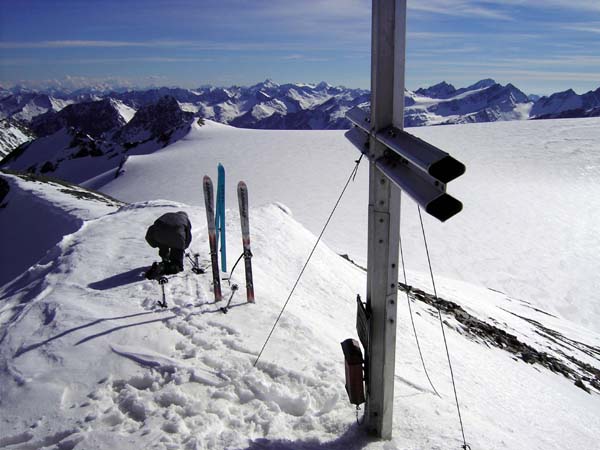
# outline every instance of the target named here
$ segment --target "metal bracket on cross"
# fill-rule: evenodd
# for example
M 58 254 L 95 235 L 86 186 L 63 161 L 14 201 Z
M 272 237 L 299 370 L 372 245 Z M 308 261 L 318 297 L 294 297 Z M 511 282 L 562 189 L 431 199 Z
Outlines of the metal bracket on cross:
M 442 150 L 394 126 L 390 126 L 377 132 L 371 129 L 369 112 L 355 106 L 345 116 L 356 126 L 344 134 L 348 140 L 353 144 L 378 167 L 386 177 L 411 197 L 428 213 L 443 222 L 458 213 L 462 210 L 462 203 L 453 197 L 446 193 L 446 184 L 460 176 L 465 172 L 465 166 L 460 162 Z M 386 149 L 383 156 L 374 160 L 369 151 L 371 138 L 384 145 Z

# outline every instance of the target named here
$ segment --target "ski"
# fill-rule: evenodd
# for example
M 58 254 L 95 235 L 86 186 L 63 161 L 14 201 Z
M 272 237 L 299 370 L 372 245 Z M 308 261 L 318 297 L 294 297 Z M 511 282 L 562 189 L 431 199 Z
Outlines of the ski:
M 218 302 L 222 300 L 217 246 L 215 222 L 214 201 L 214 194 L 212 181 L 209 176 L 204 176 L 203 183 L 204 196 L 208 227 L 208 232 L 213 280 L 213 287 L 215 302 Z
M 217 196 L 216 207 L 216 215 L 215 219 L 216 223 L 216 238 L 218 244 L 220 242 L 221 265 L 221 269 L 223 272 L 227 272 L 226 256 L 225 215 L 225 170 L 222 164 L 218 163 L 218 170 Z
M 248 191 L 247 186 L 244 181 L 240 181 L 237 188 L 240 214 L 241 226 L 242 234 L 243 254 L 245 266 L 245 272 L 247 296 L 247 301 L 253 303 L 255 302 L 252 274 L 252 266 L 251 261 L 252 255 L 250 245 L 249 220 L 248 211 Z

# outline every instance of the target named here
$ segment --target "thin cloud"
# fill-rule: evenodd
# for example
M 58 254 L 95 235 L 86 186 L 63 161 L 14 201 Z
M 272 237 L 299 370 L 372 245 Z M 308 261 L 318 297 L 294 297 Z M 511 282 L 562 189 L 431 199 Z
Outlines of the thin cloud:
M 139 57 L 94 58 L 71 58 L 53 59 L 53 62 L 65 65 L 80 64 L 116 64 L 138 62 L 165 63 L 171 63 L 210 62 L 216 62 L 215 58 L 176 57 L 163 57 L 157 56 Z M 5 58 L 0 61 L 0 65 L 36 65 L 42 63 L 39 58 Z
M 413 31 L 408 31 L 407 36 L 409 45 L 412 41 L 427 40 L 434 41 L 437 45 L 442 44 L 444 40 L 453 39 L 457 39 L 461 40 L 468 39 L 475 39 L 488 38 L 496 35 L 495 32 L 459 32 Z M 538 39 L 542 37 L 542 35 L 534 33 L 511 33 L 502 35 L 502 40 L 507 41 L 524 41 L 532 39 Z
M 547 10 L 548 8 L 559 9 L 563 9 L 572 12 L 572 11 L 587 12 L 591 11 L 600 12 L 600 1 L 596 0 L 428 0 L 421 2 L 412 2 L 408 4 L 409 9 L 416 12 L 450 16 L 476 17 L 508 21 L 516 21 L 518 18 L 513 11 L 515 7 L 526 8 L 534 10 Z
M 288 55 L 283 57 L 282 59 L 288 61 L 292 61 L 313 62 L 323 62 L 332 60 L 330 58 L 320 57 L 316 57 L 308 56 L 300 54 L 291 54 L 293 55 Z
M 408 9 L 416 12 L 459 17 L 475 17 L 507 21 L 512 21 L 516 20 L 513 16 L 495 7 L 484 6 L 481 2 L 476 2 L 460 0 L 429 0 L 425 2 L 419 2 L 409 3 Z
M 9 49 L 32 48 L 106 48 L 129 47 L 150 47 L 152 43 L 148 42 L 116 41 L 97 40 L 58 40 L 54 41 L 41 41 L 19 42 L 0 42 L 0 48 Z
M 290 42 L 230 42 L 157 40 L 141 41 L 119 41 L 97 40 L 55 40 L 53 41 L 44 41 L 0 42 L 0 49 L 40 49 L 61 48 L 65 49 L 74 48 L 161 48 L 169 49 L 174 48 L 180 50 L 227 51 L 283 51 L 304 50 L 329 51 L 340 50 L 339 42 L 320 43 Z M 362 51 L 359 47 L 355 51 Z
M 583 32 L 589 33 L 600 34 L 600 23 L 591 23 L 589 24 L 580 24 L 564 25 L 560 28 L 567 30 Z
M 565 72 L 558 71 L 558 72 L 541 71 L 525 70 L 501 70 L 494 72 L 499 75 L 503 75 L 512 79 L 527 79 L 551 81 L 579 81 L 598 82 L 597 73 Z
M 600 66 L 600 57 L 595 56 L 577 55 L 567 55 L 545 58 L 526 57 L 514 58 L 501 58 L 494 61 L 490 61 L 458 60 L 454 59 L 450 60 L 435 60 L 427 61 L 426 64 L 430 66 L 476 67 L 482 67 L 498 69 L 521 67 L 547 66 L 554 70 L 562 66 L 568 65 L 572 67 L 585 67 Z

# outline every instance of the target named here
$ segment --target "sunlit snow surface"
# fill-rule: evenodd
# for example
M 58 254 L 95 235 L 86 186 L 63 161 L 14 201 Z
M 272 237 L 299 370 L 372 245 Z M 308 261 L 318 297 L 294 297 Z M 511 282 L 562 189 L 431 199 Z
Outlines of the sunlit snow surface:
M 405 295 L 399 295 L 393 439 L 387 442 L 368 439 L 357 425 L 343 386 L 344 369 L 340 341 L 355 337 L 355 295 L 365 291 L 365 272 L 336 255 L 343 250 L 361 262 L 365 237 L 366 165 L 351 186 L 325 240 L 330 244 L 318 248 L 257 367 L 252 365 L 316 238 L 304 225 L 318 232 L 353 165 L 356 154 L 339 132 L 254 132 L 211 124 L 191 132 L 187 139 L 154 154 L 130 158 L 124 175 L 103 189 L 126 201 L 150 199 L 126 206 L 72 194 L 56 183 L 38 183 L 7 175 L 11 188 L 2 217 L 9 221 L 19 217 L 24 234 L 37 232 L 26 223 L 55 215 L 54 230 L 36 246 L 49 248 L 40 261 L 19 277 L 0 288 L 0 449 L 147 449 L 394 450 L 459 449 L 462 442 L 438 319 L 433 309 L 420 301 L 411 303 L 423 353 L 439 397 L 435 396 L 423 373 L 412 331 Z M 465 211 L 444 225 L 426 219 L 440 293 L 474 316 L 512 334 L 535 349 L 600 367 L 600 334 L 578 324 L 598 325 L 591 309 L 594 300 L 578 296 L 573 321 L 547 314 L 561 305 L 561 283 L 573 291 L 593 292 L 595 239 L 592 220 L 598 217 L 593 149 L 598 141 L 597 120 L 543 122 L 449 127 L 414 131 L 447 149 L 468 165 L 468 175 L 450 185 L 450 191 L 465 202 Z M 581 450 L 595 448 L 600 440 L 600 404 L 598 392 L 586 393 L 571 380 L 540 365 L 527 364 L 513 354 L 473 338 L 452 316 L 444 316 L 467 440 L 473 449 Z M 194 275 L 189 266 L 166 284 L 167 311 L 156 308 L 160 286 L 139 276 L 158 256 L 144 241 L 145 229 L 162 213 L 186 209 L 193 225 L 191 251 L 199 253 L 201 265 L 207 268 L 209 255 L 200 180 L 204 173 L 215 174 L 218 160 L 224 163 L 228 174 L 228 253 L 230 263 L 242 251 L 234 185 L 241 178 L 248 181 L 257 304 L 245 304 L 243 271 L 236 269 L 232 281 L 241 285 L 226 315 L 214 304 L 209 275 Z M 406 201 L 404 215 L 409 283 L 430 291 L 413 205 Z M 514 157 L 516 144 L 526 157 L 521 167 Z M 554 340 L 534 323 L 567 338 Z M 14 243 L 11 250 L 40 251 Z M 526 141 L 537 128 L 537 145 Z M 227 282 L 222 282 L 226 298 L 231 292 Z M 557 256 L 566 261 L 561 272 Z M 546 150 L 555 157 L 543 159 Z
M 463 202 L 464 211 L 444 224 L 425 217 L 435 273 L 454 279 L 466 280 L 532 301 L 542 307 L 600 332 L 600 183 L 600 119 L 573 119 L 414 128 L 408 131 L 446 150 L 467 165 L 467 174 L 448 185 L 448 192 Z M 205 127 L 193 129 L 187 138 L 152 155 L 129 157 L 123 176 L 102 187 L 102 191 L 126 201 L 139 201 L 161 198 L 202 206 L 201 178 L 205 174 L 216 176 L 216 163 L 224 163 L 228 178 L 227 207 L 236 209 L 235 186 L 237 180 L 246 179 L 250 190 L 250 200 L 253 205 L 280 202 L 288 206 L 297 220 L 318 235 L 359 154 L 346 140 L 341 131 L 265 131 L 236 129 L 209 122 Z M 324 238 L 332 248 L 364 264 L 366 260 L 368 165 L 364 160 L 355 181 L 351 184 Z M 407 267 L 423 273 L 427 268 L 415 204 L 408 199 L 403 205 L 402 231 L 407 250 Z

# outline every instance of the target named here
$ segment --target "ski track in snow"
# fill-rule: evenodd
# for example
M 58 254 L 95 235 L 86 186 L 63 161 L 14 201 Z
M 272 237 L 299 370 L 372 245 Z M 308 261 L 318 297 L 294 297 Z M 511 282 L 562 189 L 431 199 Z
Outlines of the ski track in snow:
M 158 285 L 139 278 L 141 268 L 130 270 L 132 260 L 148 265 L 156 255 L 140 241 L 146 226 L 161 213 L 186 207 L 177 203 L 151 202 L 128 206 L 91 222 L 61 242 L 62 253 L 55 253 L 45 282 L 54 292 L 28 299 L 30 313 L 23 315 L 18 326 L 31 334 L 8 334 L 1 351 L 10 369 L 0 371 L 4 404 L 9 406 L 0 417 L 4 445 L 9 449 L 58 448 L 91 448 L 238 449 L 355 449 L 456 448 L 460 445 L 451 391 L 438 338 L 437 319 L 427 313 L 428 306 L 416 305 L 416 318 L 430 370 L 443 398 L 438 399 L 425 383 L 404 315 L 399 333 L 394 440 L 386 443 L 367 439 L 357 428 L 343 388 L 343 366 L 339 341 L 354 334 L 354 296 L 364 283 L 364 273 L 321 245 L 316 256 L 257 368 L 251 366 L 280 306 L 315 239 L 278 205 L 251 210 L 257 304 L 247 304 L 239 291 L 227 316 L 213 303 L 209 275 L 196 275 L 188 270 L 171 278 L 167 286 L 168 310 L 157 309 Z M 525 448 L 538 449 L 565 448 L 566 438 L 559 444 L 553 426 L 588 449 L 598 427 L 598 395 L 590 396 L 556 374 L 519 362 L 450 331 L 450 347 L 461 352 L 454 360 L 470 441 L 475 448 Z M 194 224 L 192 249 L 208 257 L 203 209 L 187 208 Z M 481 313 L 481 289 L 450 285 L 444 289 L 453 299 L 455 295 Z M 539 419 L 540 405 L 569 411 L 558 424 Z M 531 393 L 520 403 L 512 384 L 527 379 Z M 230 232 L 232 255 L 241 251 L 239 232 Z M 228 214 L 228 229 L 236 230 L 237 216 Z M 503 294 L 489 292 L 487 299 L 502 303 Z M 532 424 L 538 431 L 532 436 L 521 436 Z M 104 256 L 91 268 L 88 260 L 100 254 Z M 242 285 L 244 272 L 238 272 L 232 280 Z M 272 228 L 280 230 L 279 238 L 272 234 Z M 228 295 L 227 283 L 223 283 L 225 299 Z M 517 407 L 519 420 L 511 420 Z M 459 327 L 451 321 L 451 331 Z M 298 256 L 291 259 L 293 247 Z
M 71 280 L 56 287 L 53 298 L 39 296 L 29 300 L 29 308 L 43 309 L 46 325 L 28 337 L 8 336 L 4 354 L 11 368 L 2 375 L 19 372 L 23 378 L 22 385 L 30 386 L 40 374 L 28 364 L 41 358 L 42 365 L 60 362 L 80 373 L 77 357 L 91 349 L 103 348 L 95 357 L 82 356 L 83 360 L 93 365 L 95 358 L 107 358 L 106 339 L 117 340 L 118 344 L 110 344 L 109 350 L 121 360 L 112 364 L 120 367 L 127 359 L 137 366 L 139 374 L 123 378 L 110 374 L 95 381 L 96 386 L 85 386 L 89 392 L 80 392 L 83 386 L 73 389 L 67 379 L 60 395 L 60 409 L 77 432 L 58 431 L 35 440 L 34 435 L 4 431 L 11 448 L 34 448 L 55 444 L 67 449 L 67 439 L 74 444 L 102 430 L 120 435 L 133 435 L 154 441 L 152 435 L 161 432 L 159 441 L 167 448 L 232 448 L 243 445 L 253 436 L 264 438 L 293 432 L 296 436 L 334 437 L 338 430 L 335 425 L 321 424 L 314 417 L 326 417 L 343 398 L 339 383 L 332 383 L 332 377 L 340 375 L 331 367 L 321 363 L 308 374 L 282 368 L 265 361 L 256 369 L 252 368 L 258 341 L 246 342 L 232 318 L 243 313 L 245 323 L 254 315 L 257 306 L 240 303 L 243 294 L 238 293 L 228 314 L 224 315 L 213 302 L 205 280 L 201 283 L 197 275 L 187 273 L 173 277 L 167 287 L 168 311 L 156 310 L 156 287 L 153 282 L 137 280 L 137 273 L 126 272 L 128 277 L 112 277 L 89 283 L 78 278 L 84 272 L 84 278 L 98 275 L 81 267 L 87 264 L 78 249 L 84 246 L 88 258 L 104 249 L 104 256 L 120 265 L 118 254 L 128 246 L 127 227 L 114 227 L 118 232 L 110 238 L 122 243 L 116 247 L 109 242 L 95 242 L 96 230 L 110 228 L 124 220 L 133 224 L 147 218 L 144 208 L 126 207 L 121 212 L 98 219 L 70 237 L 62 255 L 54 261 L 45 281 L 50 285 L 67 269 Z M 171 331 L 170 345 L 161 351 L 142 350 L 134 339 L 149 340 L 144 328 L 159 326 Z M 108 302 L 118 311 L 126 305 L 117 305 L 126 298 L 128 302 L 125 314 L 113 313 L 111 317 L 86 318 L 84 324 L 65 329 L 66 324 L 60 321 L 74 314 L 83 320 L 84 312 L 91 315 L 99 303 Z M 310 332 L 287 317 L 280 326 L 294 336 L 311 336 Z M 56 301 L 59 296 L 79 297 L 85 295 L 84 311 L 70 302 Z M 49 417 L 40 417 L 38 425 L 30 424 L 33 430 L 54 426 Z M 26 418 L 11 418 L 14 427 Z M 128 344 L 121 344 L 118 336 L 127 336 Z M 255 330 L 258 338 L 264 337 L 262 328 Z M 135 312 L 136 303 L 146 312 Z M 194 230 L 195 239 L 201 241 L 198 230 Z M 22 320 L 31 320 L 35 314 L 29 314 Z M 86 400 L 74 401 L 84 393 Z M 201 212 L 193 217 L 200 223 Z M 74 358 L 68 363 L 62 358 Z M 87 379 L 74 384 L 86 384 Z M 15 349 L 16 341 L 23 341 Z
M 443 225 L 426 215 L 424 219 L 436 274 L 501 290 L 514 297 L 526 298 L 541 308 L 600 332 L 600 305 L 596 300 L 600 288 L 599 265 L 600 235 L 595 232 L 600 214 L 600 192 L 597 180 L 600 173 L 599 118 L 532 121 L 415 128 L 409 131 L 448 152 L 467 165 L 466 174 L 448 185 L 448 192 L 463 202 L 464 210 Z M 344 183 L 351 171 L 358 153 L 339 131 L 273 131 L 236 129 L 207 121 L 205 127 L 195 128 L 182 140 L 151 155 L 130 157 L 126 163 L 124 175 L 103 186 L 102 191 L 126 201 L 143 201 L 166 197 L 193 205 L 202 205 L 200 185 L 202 174 L 215 174 L 218 161 L 224 164 L 231 186 L 242 178 L 250 188 L 250 202 L 253 206 L 278 202 L 285 204 L 299 221 L 315 234 L 319 233 Z M 362 265 L 366 265 L 366 243 L 368 188 L 368 164 L 364 160 L 354 181 L 349 187 L 324 237 L 325 242 L 339 253 L 345 253 Z M 428 272 L 416 207 L 408 198 L 403 204 L 402 230 L 408 268 L 418 273 Z M 236 205 L 235 189 L 229 188 L 226 194 L 227 205 Z
M 89 202 L 78 210 L 54 185 L 40 185 L 34 190 L 22 181 L 20 187 L 43 199 L 81 221 L 77 231 L 63 226 L 64 236 L 29 270 L 0 289 L 0 449 L 96 449 L 119 448 L 146 449 L 340 449 L 361 450 L 456 449 L 462 444 L 437 315 L 429 305 L 414 302 L 414 316 L 427 366 L 441 398 L 435 396 L 423 374 L 402 292 L 399 296 L 393 440 L 385 442 L 368 439 L 357 426 L 343 386 L 343 359 L 339 342 L 355 335 L 355 296 L 364 291 L 365 273 L 321 243 L 257 367 L 254 361 L 316 238 L 290 215 L 292 210 L 301 217 L 306 212 L 280 204 L 249 209 L 257 304 L 244 303 L 243 272 L 239 267 L 231 280 L 241 286 L 227 315 L 213 302 L 210 274 L 196 275 L 189 270 L 172 277 L 166 287 L 168 310 L 157 309 L 160 287 L 139 275 L 158 255 L 142 240 L 146 229 L 161 213 L 186 209 L 193 224 L 191 252 L 199 252 L 201 265 L 208 264 L 205 209 L 167 200 L 155 200 L 118 207 Z M 600 403 L 597 391 L 589 394 L 574 385 L 574 381 L 537 365 L 527 364 L 505 351 L 469 337 L 453 317 L 444 316 L 468 442 L 475 449 L 593 449 L 600 439 Z M 440 296 L 461 305 L 469 313 L 508 332 L 541 351 L 575 357 L 598 368 L 598 357 L 589 348 L 600 349 L 600 335 L 561 318 L 526 295 L 506 293 L 438 276 Z M 242 252 L 238 216 L 234 208 L 227 211 L 229 262 Z M 410 270 L 409 283 L 426 288 L 430 283 L 425 273 Z M 130 184 L 141 166 L 132 158 Z M 228 283 L 222 282 L 224 298 L 230 297 Z M 540 331 L 535 322 L 560 335 Z M 229 132 L 229 128 L 215 126 L 215 133 Z M 251 206 L 255 191 L 249 184 Z M 201 203 L 201 182 L 196 191 Z

